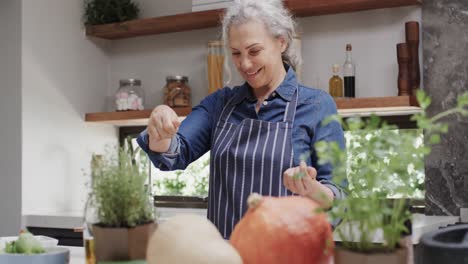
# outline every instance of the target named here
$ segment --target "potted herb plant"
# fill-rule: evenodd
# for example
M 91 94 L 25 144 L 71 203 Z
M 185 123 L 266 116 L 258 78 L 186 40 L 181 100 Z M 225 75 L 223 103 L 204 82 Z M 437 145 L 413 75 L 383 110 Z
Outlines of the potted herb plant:
M 86 25 L 94 25 L 114 23 L 122 22 L 138 18 L 139 10 L 138 6 L 131 0 L 84 0 L 84 19 Z
M 92 215 L 87 217 L 93 234 L 96 260 L 101 261 L 130 260 L 145 259 L 148 240 L 156 227 L 154 219 L 154 206 L 146 184 L 147 176 L 145 168 L 140 165 L 135 158 L 139 151 L 134 151 L 130 143 L 126 147 L 120 148 L 117 155 L 110 154 L 106 157 L 93 155 L 91 165 L 91 186 L 85 214 Z
M 333 178 L 338 183 L 348 179 L 347 197 L 341 200 L 336 200 L 329 214 L 334 220 L 341 219 L 341 224 L 335 229 L 335 233 L 341 242 L 335 251 L 335 264 L 352 263 L 390 263 L 407 263 L 407 252 L 400 242 L 403 234 L 409 231 L 406 224 L 412 219 L 406 198 L 416 190 L 414 177 L 410 177 L 412 163 L 422 163 L 424 156 L 430 153 L 431 145 L 440 143 L 440 135 L 448 131 L 448 125 L 440 119 L 451 114 L 461 114 L 468 117 L 468 93 L 459 96 L 457 106 L 431 117 L 426 116 L 425 111 L 432 101 L 422 91 L 418 91 L 417 98 L 423 111 L 412 116 L 412 120 L 416 122 L 419 129 L 424 131 L 424 144 L 418 144 L 417 139 L 417 133 L 400 131 L 394 126 L 388 125 L 376 116 L 372 116 L 366 120 L 356 117 L 344 121 L 338 116 L 331 117 L 324 122 L 339 121 L 345 129 L 355 134 L 346 144 L 357 153 L 352 164 L 346 164 L 347 154 L 334 142 L 317 142 L 316 147 L 320 163 L 331 163 L 334 167 Z M 395 199 L 387 199 L 396 193 L 401 195 Z M 347 172 L 352 174 L 347 176 Z

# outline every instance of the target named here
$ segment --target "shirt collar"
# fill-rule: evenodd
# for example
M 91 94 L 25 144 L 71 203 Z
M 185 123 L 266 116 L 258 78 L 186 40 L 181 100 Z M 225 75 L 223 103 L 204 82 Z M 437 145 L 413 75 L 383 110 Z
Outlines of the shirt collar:
M 284 64 L 285 68 L 287 72 L 285 77 L 283 81 L 275 91 L 280 97 L 287 101 L 291 101 L 298 84 L 295 72 L 291 66 Z M 239 88 L 238 92 L 233 99 L 231 103 L 237 104 L 241 102 L 245 99 L 251 101 L 255 101 L 256 99 L 249 84 L 246 82 Z

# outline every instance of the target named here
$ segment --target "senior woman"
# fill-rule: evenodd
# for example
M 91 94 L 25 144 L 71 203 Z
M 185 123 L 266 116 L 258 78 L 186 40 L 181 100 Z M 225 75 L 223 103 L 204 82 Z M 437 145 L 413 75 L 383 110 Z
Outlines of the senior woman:
M 342 128 L 336 121 L 323 126 L 320 121 L 337 112 L 333 99 L 324 91 L 306 87 L 298 83 L 294 69 L 301 62 L 291 41 L 295 32 L 294 22 L 281 0 L 239 0 L 226 10 L 222 22 L 223 39 L 233 63 L 245 82 L 239 86 L 223 88 L 203 99 L 180 124 L 174 110 L 165 105 L 159 105 L 152 111 L 147 128 L 138 138 L 138 143 L 147 153 L 154 165 L 161 170 L 183 169 L 206 152 L 211 151 L 210 164 L 208 218 L 214 223 L 225 238 L 229 238 L 234 226 L 247 210 L 246 204 L 248 195 L 253 192 L 271 196 L 283 196 L 297 194 L 315 200 L 324 207 L 329 207 L 332 200 L 343 196 L 341 189 L 332 182 L 331 165 L 318 165 L 313 143 L 323 140 L 337 142 L 344 148 L 344 137 Z M 305 161 L 301 161 L 299 155 L 307 152 L 311 153 Z M 301 171 L 306 176 L 298 179 L 292 176 Z

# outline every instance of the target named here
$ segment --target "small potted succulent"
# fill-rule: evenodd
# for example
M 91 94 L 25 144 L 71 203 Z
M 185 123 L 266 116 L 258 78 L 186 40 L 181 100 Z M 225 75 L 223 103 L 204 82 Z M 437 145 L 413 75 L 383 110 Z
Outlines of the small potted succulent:
M 425 111 L 432 101 L 428 98 L 423 91 L 418 91 L 417 98 L 423 111 L 412 116 L 412 120 L 416 122 L 418 128 L 424 131 L 424 142 L 417 143 L 417 133 L 411 132 L 404 133 L 393 126 L 388 125 L 375 115 L 365 120 L 358 117 L 348 118 L 345 122 L 338 116 L 330 117 L 326 122 L 337 120 L 342 123 L 345 129 L 359 134 L 347 142 L 348 148 L 354 149 L 357 154 L 352 164 L 346 164 L 347 155 L 335 142 L 317 142 L 316 147 L 320 163 L 330 163 L 334 166 L 333 177 L 338 184 L 347 178 L 349 184 L 346 189 L 347 197 L 341 200 L 336 200 L 329 214 L 335 220 L 340 219 L 341 223 L 334 231 L 341 241 L 335 251 L 335 263 L 339 264 L 348 263 L 407 263 L 408 254 L 401 242 L 402 235 L 408 232 L 408 225 L 411 219 L 407 198 L 415 191 L 414 177 L 410 177 L 411 172 L 410 163 L 423 163 L 424 156 L 430 153 L 431 146 L 440 142 L 440 135 L 448 131 L 448 125 L 440 119 L 452 114 L 460 114 L 468 117 L 468 93 L 459 96 L 457 106 L 431 117 L 426 116 Z M 394 199 L 387 199 L 396 193 L 402 195 Z
M 150 236 L 156 227 L 154 216 L 154 206 L 147 185 L 147 170 L 138 163 L 135 157 L 140 150 L 134 151 L 131 146 L 120 148 L 117 155 L 110 154 L 106 157 L 93 155 L 91 165 L 91 186 L 85 213 L 87 219 L 87 223 L 94 238 L 95 255 L 97 261 L 105 261 L 128 260 L 145 259 L 147 243 Z

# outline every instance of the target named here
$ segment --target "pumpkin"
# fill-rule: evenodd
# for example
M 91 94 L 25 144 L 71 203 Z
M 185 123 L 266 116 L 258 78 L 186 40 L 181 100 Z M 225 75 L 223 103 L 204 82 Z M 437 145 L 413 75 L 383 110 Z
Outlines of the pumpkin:
M 161 223 L 151 236 L 147 249 L 147 260 L 148 264 L 180 264 L 184 263 L 199 264 L 216 264 L 220 263 L 227 264 L 242 264 L 242 259 L 235 249 L 221 235 L 215 226 L 205 217 L 199 215 L 189 214 L 179 214 Z
M 310 199 L 298 196 L 278 197 L 264 197 L 253 192 L 248 199 L 248 211 L 235 227 L 230 238 L 230 242 L 237 250 L 241 256 L 244 264 L 266 263 L 271 264 L 320 264 L 330 263 L 333 253 L 334 244 L 331 226 L 324 212 L 319 212 L 319 205 Z

